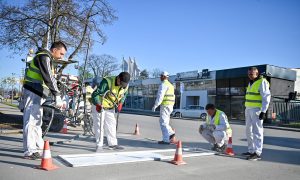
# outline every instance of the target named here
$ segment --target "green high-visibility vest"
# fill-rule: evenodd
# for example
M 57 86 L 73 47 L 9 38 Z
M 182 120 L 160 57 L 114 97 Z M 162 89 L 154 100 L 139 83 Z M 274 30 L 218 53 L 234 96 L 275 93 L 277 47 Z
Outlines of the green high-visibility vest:
M 25 84 L 26 82 L 33 83 L 38 83 L 42 85 L 44 87 L 48 89 L 49 89 L 44 82 L 41 72 L 38 67 L 36 67 L 34 63 L 35 59 L 35 57 L 30 63 L 28 68 L 26 72 L 25 79 Z M 47 53 L 42 52 L 40 53 L 39 53 L 35 56 L 42 55 L 48 55 Z M 54 68 L 52 67 L 51 67 L 53 75 L 54 73 Z
M 245 106 L 248 107 L 256 107 L 261 108 L 262 106 L 262 96 L 260 94 L 259 89 L 263 80 L 266 80 L 263 78 L 261 78 L 257 80 L 251 85 L 253 86 L 248 85 L 245 98 Z
M 214 125 L 220 125 L 220 115 L 225 112 L 223 112 L 217 109 L 216 108 L 216 112 L 214 118 Z M 226 132 L 228 136 L 232 135 L 232 130 L 227 120 L 226 123 Z M 210 124 L 210 121 L 207 115 L 206 122 L 208 124 Z
M 174 87 L 168 80 L 164 80 L 163 83 L 164 85 L 168 87 L 168 88 L 164 96 L 163 100 L 161 104 L 166 106 L 170 105 L 174 105 L 175 103 L 175 98 Z
M 114 108 L 114 102 L 117 106 L 121 100 L 124 96 L 125 94 L 128 90 L 128 85 L 125 89 L 120 86 L 115 86 L 116 76 L 112 76 L 110 77 L 105 77 L 106 80 L 108 84 L 110 91 L 104 98 L 100 96 L 100 101 L 102 101 L 102 107 L 107 108 Z

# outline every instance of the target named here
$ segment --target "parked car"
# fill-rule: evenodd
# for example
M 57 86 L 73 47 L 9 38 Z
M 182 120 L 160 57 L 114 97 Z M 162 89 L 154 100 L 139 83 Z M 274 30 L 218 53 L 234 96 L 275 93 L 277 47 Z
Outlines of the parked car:
M 185 117 L 200 118 L 202 120 L 206 120 L 207 114 L 205 109 L 204 108 L 204 107 L 197 105 L 189 105 L 189 106 L 182 109 L 174 109 L 172 113 L 171 114 L 172 117 Z

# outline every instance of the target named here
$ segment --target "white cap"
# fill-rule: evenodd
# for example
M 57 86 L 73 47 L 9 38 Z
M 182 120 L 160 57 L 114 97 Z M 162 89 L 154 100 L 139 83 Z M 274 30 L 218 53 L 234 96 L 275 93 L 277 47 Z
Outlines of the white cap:
M 169 73 L 166 71 L 164 71 L 160 74 L 163 76 L 169 77 Z

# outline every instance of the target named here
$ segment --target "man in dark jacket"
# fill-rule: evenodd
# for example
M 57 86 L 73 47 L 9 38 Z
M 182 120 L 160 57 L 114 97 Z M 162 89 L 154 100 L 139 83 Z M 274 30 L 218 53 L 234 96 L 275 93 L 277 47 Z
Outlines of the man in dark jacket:
M 49 51 L 45 49 L 39 49 L 34 58 L 30 63 L 28 69 L 26 70 L 25 81 L 23 87 L 23 103 L 24 107 L 23 112 L 23 146 L 26 159 L 39 159 L 43 149 L 42 128 L 41 130 L 42 123 L 43 109 L 41 105 L 45 102 L 45 98 L 51 93 L 55 96 L 55 105 L 57 108 L 61 108 L 63 104 L 60 96 L 60 92 L 57 86 L 57 82 L 54 75 L 53 61 L 63 58 L 67 50 L 66 45 L 62 42 L 54 42 L 51 47 Z

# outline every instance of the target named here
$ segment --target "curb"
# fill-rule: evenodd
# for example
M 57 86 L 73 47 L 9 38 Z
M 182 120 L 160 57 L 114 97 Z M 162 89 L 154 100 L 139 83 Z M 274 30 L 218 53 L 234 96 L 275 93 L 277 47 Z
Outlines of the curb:
M 290 131 L 295 132 L 300 132 L 300 129 L 296 128 L 288 128 L 284 127 L 272 126 L 264 126 L 264 128 L 278 130 Z
M 1 127 L 0 131 L 0 135 L 3 134 L 1 135 L 6 134 L 21 134 L 24 132 L 22 130 L 18 129 L 2 129 Z

